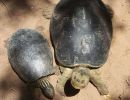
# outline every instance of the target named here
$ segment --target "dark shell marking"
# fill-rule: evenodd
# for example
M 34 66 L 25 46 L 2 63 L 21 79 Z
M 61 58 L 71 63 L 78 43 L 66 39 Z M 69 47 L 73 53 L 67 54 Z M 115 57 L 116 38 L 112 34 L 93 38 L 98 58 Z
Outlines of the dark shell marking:
M 83 0 L 79 1 L 71 0 L 63 0 L 63 4 L 61 0 L 59 4 L 56 7 L 53 15 L 51 21 L 50 28 L 51 36 L 53 43 L 54 48 L 57 61 L 64 66 L 71 67 L 73 67 L 79 65 L 88 65 L 91 67 L 99 67 L 103 64 L 104 64 L 107 59 L 108 54 L 112 38 L 112 23 L 111 18 L 112 18 L 111 14 L 105 5 L 99 0 Z
M 46 76 L 53 73 L 52 60 L 52 56 L 51 52 L 49 48 L 49 45 L 46 39 L 38 32 L 34 30 L 28 29 L 21 29 L 19 30 L 13 34 L 13 35 L 10 39 L 8 43 L 8 55 L 9 61 L 12 67 L 18 75 L 21 78 L 26 82 L 31 82 L 36 80 L 42 77 L 42 76 Z

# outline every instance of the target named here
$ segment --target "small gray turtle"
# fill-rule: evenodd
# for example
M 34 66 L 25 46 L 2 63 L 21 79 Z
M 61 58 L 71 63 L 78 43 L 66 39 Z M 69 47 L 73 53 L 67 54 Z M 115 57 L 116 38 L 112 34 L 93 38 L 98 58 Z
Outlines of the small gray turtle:
M 56 6 L 52 15 L 50 26 L 50 30 L 51 38 L 52 40 L 55 53 L 55 58 L 60 66 L 62 70 L 62 74 L 59 78 L 57 82 L 57 90 L 63 95 L 65 95 L 64 90 L 65 83 L 66 83 L 68 79 L 71 79 L 71 83 L 74 88 L 79 89 L 85 88 L 89 81 L 94 84 L 94 85 L 97 89 L 101 95 L 107 97 L 109 93 L 107 87 L 104 82 L 101 78 L 99 74 L 99 70 L 98 70 L 106 61 L 107 60 L 110 47 L 112 38 L 112 10 L 107 6 L 100 0 L 60 0 L 60 1 Z
M 7 47 L 8 51 L 8 58 L 11 65 L 11 66 L 18 76 L 26 83 L 31 86 L 36 88 L 40 88 L 42 92 L 47 98 L 52 99 L 54 96 L 54 89 L 50 82 L 47 79 L 48 76 L 54 74 L 53 67 L 53 61 L 52 54 L 49 47 L 48 41 L 38 32 L 34 30 L 30 29 L 19 29 L 18 31 L 14 33 L 10 39 L 9 39 Z

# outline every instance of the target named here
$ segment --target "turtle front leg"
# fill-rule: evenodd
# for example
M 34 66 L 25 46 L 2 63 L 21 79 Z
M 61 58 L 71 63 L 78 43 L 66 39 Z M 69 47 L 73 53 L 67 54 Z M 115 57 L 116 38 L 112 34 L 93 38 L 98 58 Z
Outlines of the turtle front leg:
M 102 96 L 107 100 L 111 100 L 111 97 L 110 97 L 108 89 L 103 80 L 101 79 L 100 74 L 98 69 L 93 69 L 91 70 L 90 71 L 90 80 L 92 84 L 93 82 L 93 84 L 97 89 Z
M 53 98 L 55 94 L 54 88 L 52 84 L 50 83 L 46 77 L 44 77 L 40 79 L 35 82 L 31 83 L 28 83 L 29 86 L 36 88 L 40 88 L 44 96 L 48 98 L 49 99 L 53 99 Z
M 50 19 L 52 15 L 55 5 L 55 4 L 50 3 L 52 2 L 46 1 L 44 5 L 43 11 L 43 15 L 46 19 Z
M 62 74 L 59 78 L 57 82 L 57 83 L 56 87 L 58 92 L 62 95 L 65 96 L 64 89 L 64 87 L 67 81 L 71 76 L 72 72 L 72 69 L 68 68 L 65 68 Z

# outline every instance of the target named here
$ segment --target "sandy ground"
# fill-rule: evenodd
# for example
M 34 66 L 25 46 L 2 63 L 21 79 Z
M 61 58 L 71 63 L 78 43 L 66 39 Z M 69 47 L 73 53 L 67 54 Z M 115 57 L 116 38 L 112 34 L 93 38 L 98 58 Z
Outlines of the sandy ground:
M 49 26 L 49 20 L 45 19 L 42 14 L 45 3 L 45 0 L 4 0 L 7 6 L 7 9 L 0 1 L 0 100 L 47 100 L 41 93 L 38 89 L 34 90 L 30 88 L 27 87 L 18 77 L 11 68 L 8 61 L 7 54 L 6 45 L 6 41 L 11 35 L 15 31 L 20 28 L 29 28 L 36 29 L 44 34 L 49 41 L 50 41 L 48 28 Z M 103 0 L 106 4 L 110 5 L 114 11 L 113 26 L 114 31 L 113 35 L 113 39 L 108 59 L 104 66 L 100 69 L 102 77 L 105 81 L 113 98 L 113 100 L 130 100 L 130 0 Z M 85 89 L 79 90 L 81 91 L 74 96 L 68 97 L 64 97 L 60 96 L 56 91 L 56 97 L 55 95 L 54 100 L 104 100 L 100 95 L 95 87 L 90 83 Z M 54 75 L 49 78 L 50 80 L 53 84 L 55 86 L 57 78 L 57 77 L 58 76 Z M 51 48 L 53 52 L 53 48 L 51 47 Z M 55 2 L 54 0 L 52 1 Z

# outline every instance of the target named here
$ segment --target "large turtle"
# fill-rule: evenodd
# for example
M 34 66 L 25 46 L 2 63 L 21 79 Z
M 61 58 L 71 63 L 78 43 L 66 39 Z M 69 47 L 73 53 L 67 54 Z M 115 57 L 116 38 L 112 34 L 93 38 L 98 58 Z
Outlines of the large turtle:
M 55 52 L 55 57 L 58 63 L 61 67 L 63 73 L 62 74 L 59 78 L 57 82 L 57 88 L 59 92 L 63 95 L 65 95 L 64 90 L 65 83 L 66 83 L 68 79 L 71 79 L 71 83 L 74 88 L 79 89 L 85 88 L 89 81 L 93 83 L 96 87 L 101 95 L 103 95 L 107 97 L 109 93 L 107 87 L 104 82 L 101 78 L 99 74 L 98 68 L 100 68 L 106 61 L 107 60 L 110 47 L 112 38 L 112 13 L 111 9 L 107 6 L 100 0 L 60 0 L 60 1 L 56 6 L 55 8 L 51 19 L 50 28 L 51 37 L 53 44 Z
M 13 69 L 21 79 L 29 85 L 38 88 L 40 88 L 43 94 L 48 98 L 53 98 L 54 94 L 54 89 L 53 87 L 47 79 L 48 76 L 54 73 L 53 70 L 52 63 L 52 55 L 50 50 L 49 45 L 46 39 L 38 32 L 34 30 L 30 29 L 20 29 L 16 32 L 15 32 L 9 40 L 8 43 L 8 58 L 11 65 Z

